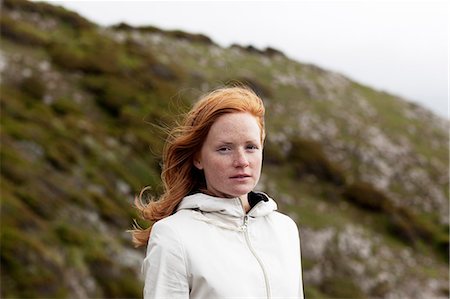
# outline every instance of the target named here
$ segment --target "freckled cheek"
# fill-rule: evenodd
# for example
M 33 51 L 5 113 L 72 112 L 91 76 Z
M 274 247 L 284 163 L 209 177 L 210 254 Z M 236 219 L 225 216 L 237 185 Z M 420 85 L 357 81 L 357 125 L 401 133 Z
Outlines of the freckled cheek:
M 249 160 L 251 164 L 255 169 L 257 168 L 261 168 L 262 162 L 262 155 L 260 154 L 258 155 L 256 155 L 252 157 Z
M 208 164 L 210 165 L 210 168 L 217 170 L 226 168 L 227 167 L 231 164 L 230 159 L 227 159 L 227 157 L 223 157 L 219 156 L 218 157 L 214 157 L 210 159 Z

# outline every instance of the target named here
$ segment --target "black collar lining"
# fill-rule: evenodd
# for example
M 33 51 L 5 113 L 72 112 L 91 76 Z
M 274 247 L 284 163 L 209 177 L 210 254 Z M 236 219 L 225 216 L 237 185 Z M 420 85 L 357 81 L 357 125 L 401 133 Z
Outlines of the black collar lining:
M 251 192 L 248 193 L 248 201 L 251 208 L 253 208 L 258 202 L 263 201 L 267 202 L 268 200 L 267 196 L 264 195 L 264 194 L 251 191 Z

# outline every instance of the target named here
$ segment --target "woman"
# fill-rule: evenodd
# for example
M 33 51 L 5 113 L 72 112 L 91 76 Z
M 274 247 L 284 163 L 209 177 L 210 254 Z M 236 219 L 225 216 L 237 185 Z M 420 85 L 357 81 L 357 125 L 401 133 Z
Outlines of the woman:
M 148 245 L 143 267 L 145 277 L 144 298 L 303 298 L 298 227 L 289 217 L 278 212 L 276 203 L 264 193 L 253 191 L 260 177 L 262 162 L 262 152 L 265 135 L 264 120 L 265 110 L 261 99 L 249 89 L 238 87 L 230 87 L 216 90 L 205 96 L 187 114 L 183 123 L 172 131 L 164 149 L 162 179 L 165 191 L 159 200 L 143 205 L 139 199 L 136 203 L 144 218 L 155 223 L 150 229 L 132 231 L 136 246 Z

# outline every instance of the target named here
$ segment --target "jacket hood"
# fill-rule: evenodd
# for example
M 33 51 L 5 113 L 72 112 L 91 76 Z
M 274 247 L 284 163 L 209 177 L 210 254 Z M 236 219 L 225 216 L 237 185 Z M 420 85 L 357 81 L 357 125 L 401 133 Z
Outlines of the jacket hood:
M 252 207 L 250 211 L 246 214 L 239 198 L 226 198 L 216 197 L 202 193 L 198 193 L 187 196 L 182 200 L 177 209 L 177 211 L 187 209 L 199 210 L 208 213 L 216 213 L 236 217 L 243 217 L 246 215 L 256 217 L 266 216 L 277 209 L 277 205 L 273 199 L 261 192 L 250 192 L 248 196 L 260 197 L 260 200 Z

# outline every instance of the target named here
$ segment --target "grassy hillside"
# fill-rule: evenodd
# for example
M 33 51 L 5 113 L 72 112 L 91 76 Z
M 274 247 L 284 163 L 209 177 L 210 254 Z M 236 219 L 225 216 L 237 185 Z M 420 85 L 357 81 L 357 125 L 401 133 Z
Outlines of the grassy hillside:
M 171 125 L 204 91 L 231 82 L 244 82 L 263 97 L 267 110 L 267 141 L 265 145 L 263 175 L 258 188 L 272 195 L 282 211 L 296 220 L 301 230 L 304 281 L 307 298 L 448 298 L 449 190 L 448 179 L 448 123 L 425 109 L 397 96 L 373 89 L 316 66 L 297 62 L 272 48 L 262 50 L 238 45 L 223 49 L 206 36 L 178 31 L 165 31 L 151 26 L 134 28 L 126 24 L 103 28 L 70 11 L 44 3 L 4 0 L 1 12 L 0 92 L 1 122 L 1 298 L 56 297 L 139 298 L 142 290 L 140 266 L 145 250 L 132 248 L 129 235 L 125 231 L 138 216 L 131 205 L 134 196 L 145 186 L 151 186 L 154 196 L 160 193 L 160 154 L 165 136 L 158 126 Z

